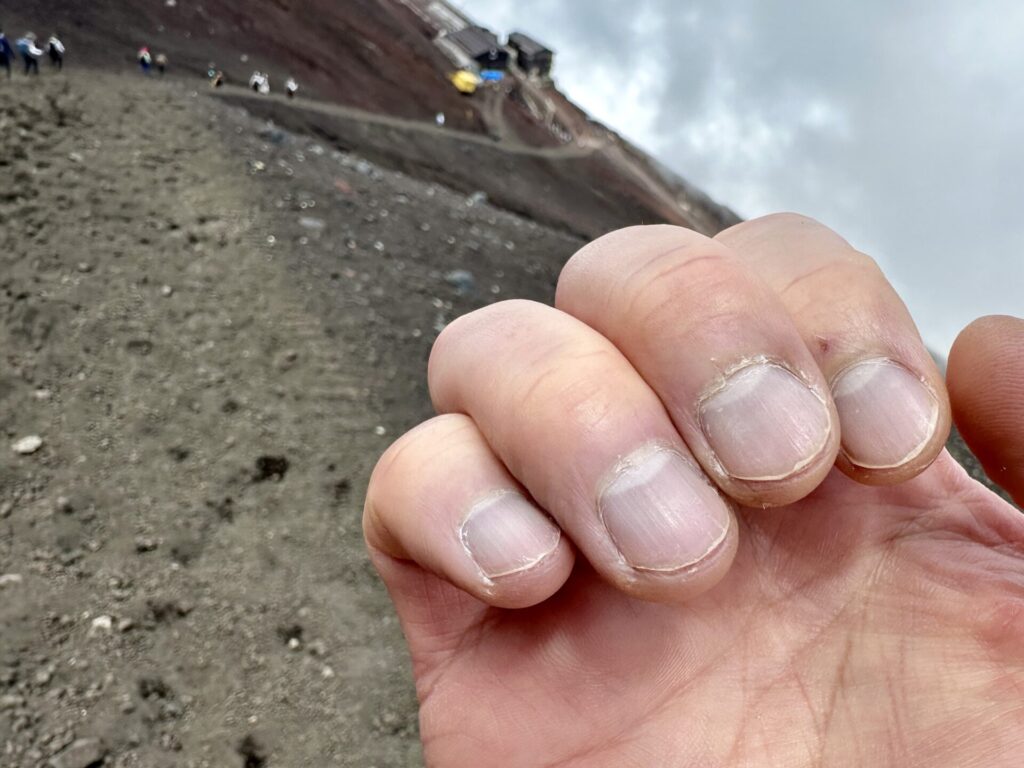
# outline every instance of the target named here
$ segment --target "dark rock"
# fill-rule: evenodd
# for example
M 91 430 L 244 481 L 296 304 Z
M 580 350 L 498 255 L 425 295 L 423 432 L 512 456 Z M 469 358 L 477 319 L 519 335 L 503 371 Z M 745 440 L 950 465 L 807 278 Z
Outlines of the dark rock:
M 147 700 L 156 699 L 169 699 L 173 697 L 173 690 L 162 678 L 156 677 L 144 677 L 139 680 L 138 687 L 139 693 L 142 698 Z
M 80 739 L 71 744 L 68 748 L 53 758 L 50 764 L 53 768 L 96 768 L 104 764 L 108 751 L 104 744 L 98 739 Z
M 134 339 L 127 342 L 126 346 L 126 350 L 131 354 L 145 357 L 152 353 L 153 349 L 153 345 L 152 341 L 145 339 Z
M 256 461 L 255 472 L 252 479 L 256 483 L 266 482 L 272 480 L 279 482 L 283 480 L 290 467 L 290 463 L 287 458 L 279 456 L 261 456 Z
M 243 759 L 242 768 L 265 768 L 268 759 L 267 752 L 264 746 L 257 741 L 252 735 L 246 735 L 239 744 L 236 751 Z
M 169 449 L 168 452 L 172 459 L 179 463 L 186 461 L 190 457 L 191 453 L 190 449 L 182 446 L 176 446 Z

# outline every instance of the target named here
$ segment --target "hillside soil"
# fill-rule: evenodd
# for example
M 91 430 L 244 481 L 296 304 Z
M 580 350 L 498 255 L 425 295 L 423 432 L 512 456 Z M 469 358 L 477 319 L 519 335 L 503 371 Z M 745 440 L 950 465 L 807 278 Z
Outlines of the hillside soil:
M 362 496 L 375 459 L 395 436 L 431 413 L 422 382 L 431 341 L 452 317 L 510 295 L 550 300 L 559 266 L 582 242 L 431 183 L 418 181 L 307 138 L 294 136 L 206 95 L 157 81 L 81 74 L 1 83 L 5 106 L 0 116 L 0 464 L 0 766 L 122 766 L 419 766 L 415 702 L 402 641 L 388 600 L 364 554 L 360 524 Z M 38 435 L 43 445 L 23 456 L 13 444 Z

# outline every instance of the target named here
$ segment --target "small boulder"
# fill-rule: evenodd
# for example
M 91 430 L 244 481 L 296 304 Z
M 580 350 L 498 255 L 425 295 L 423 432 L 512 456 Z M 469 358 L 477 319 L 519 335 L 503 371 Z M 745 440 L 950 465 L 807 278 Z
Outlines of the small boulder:
M 50 764 L 52 768 L 97 768 L 104 764 L 108 751 L 104 744 L 99 739 L 92 738 L 88 739 L 79 739 L 53 758 Z
M 21 439 L 14 443 L 12 447 L 13 451 L 19 455 L 30 455 L 34 454 L 40 450 L 44 443 L 43 439 L 37 435 L 32 435 Z

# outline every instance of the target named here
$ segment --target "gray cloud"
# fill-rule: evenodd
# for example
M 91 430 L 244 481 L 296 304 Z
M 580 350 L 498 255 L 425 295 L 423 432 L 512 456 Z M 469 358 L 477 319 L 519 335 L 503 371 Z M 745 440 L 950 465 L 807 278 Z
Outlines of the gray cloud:
M 470 13 L 504 31 L 520 26 L 558 49 L 557 71 L 561 87 L 598 117 L 635 140 L 718 199 L 750 217 L 777 210 L 796 210 L 819 218 L 878 259 L 906 299 L 928 342 L 944 353 L 961 327 L 978 315 L 999 312 L 1024 315 L 1024 218 L 1020 213 L 1024 172 L 1024 91 L 1019 82 L 1024 68 L 1024 6 L 1005 0 L 966 4 L 952 0 L 844 3 L 809 0 L 738 0 L 732 3 L 649 0 L 554 3 L 538 0 L 479 0 L 461 3 Z

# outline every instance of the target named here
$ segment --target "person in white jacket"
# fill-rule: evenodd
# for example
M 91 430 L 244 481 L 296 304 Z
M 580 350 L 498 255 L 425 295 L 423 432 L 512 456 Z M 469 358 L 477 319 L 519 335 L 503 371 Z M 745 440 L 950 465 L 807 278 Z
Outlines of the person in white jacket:
M 49 54 L 51 65 L 59 71 L 62 71 L 66 49 L 58 34 L 56 33 L 49 38 L 47 45 L 47 50 Z
M 45 52 L 36 45 L 36 37 L 33 33 L 28 32 L 16 42 L 16 47 L 21 54 L 24 62 L 26 75 L 39 74 L 39 61 Z

